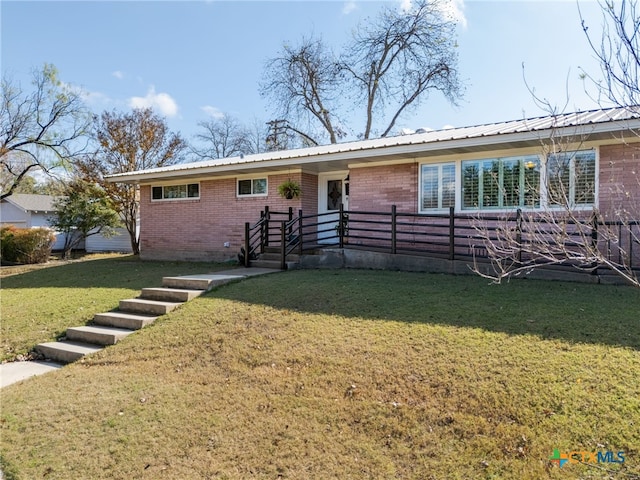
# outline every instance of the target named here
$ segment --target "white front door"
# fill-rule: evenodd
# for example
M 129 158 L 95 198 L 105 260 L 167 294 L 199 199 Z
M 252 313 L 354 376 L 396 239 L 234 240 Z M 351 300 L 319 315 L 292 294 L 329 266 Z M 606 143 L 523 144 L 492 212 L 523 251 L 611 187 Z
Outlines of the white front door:
M 318 189 L 318 210 L 319 216 L 318 221 L 323 224 L 318 226 L 318 243 L 334 243 L 337 241 L 335 237 L 337 233 L 336 228 L 338 224 L 340 206 L 342 203 L 344 211 L 348 210 L 348 172 L 335 172 L 328 174 L 321 174 L 317 177 L 319 182 Z

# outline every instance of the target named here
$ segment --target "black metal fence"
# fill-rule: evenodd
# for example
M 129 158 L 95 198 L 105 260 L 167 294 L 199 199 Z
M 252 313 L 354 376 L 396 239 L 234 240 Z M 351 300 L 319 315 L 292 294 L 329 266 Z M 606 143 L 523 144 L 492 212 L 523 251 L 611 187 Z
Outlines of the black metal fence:
M 546 253 L 560 256 L 594 246 L 612 261 L 633 268 L 640 268 L 640 222 L 604 222 L 589 214 L 580 220 L 573 217 L 563 219 L 560 214 L 553 216 L 523 214 L 520 210 L 508 215 L 472 215 L 456 213 L 452 207 L 448 213 L 422 214 L 398 212 L 396 207 L 392 206 L 390 212 L 342 210 L 332 213 L 304 215 L 302 211 L 294 212 L 291 208 L 285 212 L 271 211 L 267 206 L 256 224 L 245 223 L 244 257 L 246 265 L 269 247 L 279 252 L 283 269 L 288 255 L 301 254 L 323 247 L 356 248 L 390 253 L 442 257 L 450 260 L 476 258 L 481 259 L 494 255 L 496 246 L 509 253 L 517 262 L 536 262 L 536 252 L 546 245 Z

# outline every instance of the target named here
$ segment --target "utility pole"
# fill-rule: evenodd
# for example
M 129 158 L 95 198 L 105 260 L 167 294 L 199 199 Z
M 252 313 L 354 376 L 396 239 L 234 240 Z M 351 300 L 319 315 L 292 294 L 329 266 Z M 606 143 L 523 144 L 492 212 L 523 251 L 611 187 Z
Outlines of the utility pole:
M 269 132 L 266 138 L 266 147 L 267 151 L 271 151 L 286 150 L 288 147 L 287 121 L 283 119 L 276 119 L 265 123 L 269 126 Z

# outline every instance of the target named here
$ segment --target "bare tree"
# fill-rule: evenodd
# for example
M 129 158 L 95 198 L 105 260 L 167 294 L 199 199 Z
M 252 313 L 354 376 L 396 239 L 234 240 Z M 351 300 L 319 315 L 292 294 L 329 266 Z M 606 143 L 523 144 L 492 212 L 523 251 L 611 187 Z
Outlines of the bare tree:
M 250 148 L 248 153 L 260 153 L 268 150 L 267 139 L 269 132 L 266 122 L 261 121 L 255 117 L 247 129 L 248 135 L 248 139 Z
M 444 5 L 442 0 L 422 0 L 415 3 L 411 10 L 405 12 L 387 8 L 374 23 L 362 26 L 354 33 L 354 42 L 350 44 L 343 57 L 342 64 L 350 74 L 349 79 L 356 84 L 359 99 L 366 105 L 366 121 L 362 136 L 366 139 L 370 137 L 376 118 L 380 121 L 382 138 L 391 132 L 400 116 L 411 108 L 415 108 L 427 98 L 430 91 L 439 91 L 454 105 L 463 92 L 458 75 L 455 33 L 455 22 L 444 15 Z M 384 115 L 389 110 L 390 116 Z
M 309 143 L 318 145 L 322 136 L 327 135 L 330 143 L 335 143 L 345 134 L 335 126 L 341 82 L 341 65 L 320 39 L 303 38 L 300 44 L 294 47 L 285 44 L 280 55 L 267 63 L 265 71 L 265 79 L 261 87 L 261 94 L 271 99 L 275 107 L 277 118 L 285 119 L 283 125 L 305 138 Z M 320 131 L 313 129 L 314 124 L 320 124 Z
M 177 134 L 170 132 L 165 119 L 155 114 L 149 107 L 145 109 L 136 109 L 129 113 L 103 112 L 101 116 L 95 118 L 95 136 L 97 147 L 95 152 L 84 157 L 77 165 L 81 177 L 87 181 L 96 182 L 105 190 L 121 217 L 130 236 L 133 253 L 139 254 L 139 239 L 137 233 L 138 207 L 138 191 L 135 185 L 113 183 L 105 181 L 104 177 L 109 174 L 122 173 L 171 165 L 182 161 L 182 155 L 187 146 L 186 142 Z
M 605 99 L 617 106 L 623 107 L 640 105 L 640 9 L 636 0 L 618 0 L 614 1 L 599 2 L 603 17 L 599 34 L 597 28 L 588 25 L 581 12 L 580 16 L 583 30 L 590 46 L 600 63 L 603 79 L 599 80 L 592 74 L 584 72 L 585 77 L 591 80 L 596 89 L 600 100 Z
M 528 272 L 541 266 L 568 264 L 582 270 L 591 271 L 601 268 L 622 278 L 631 284 L 640 287 L 640 161 L 639 124 L 640 114 L 640 18 L 637 0 L 621 0 L 600 2 L 603 18 L 600 30 L 590 27 L 580 12 L 580 19 L 589 45 L 600 62 L 602 81 L 596 74 L 584 72 L 584 76 L 595 89 L 597 99 L 603 107 L 617 107 L 605 111 L 610 120 L 620 121 L 624 128 L 615 135 L 618 143 L 618 157 L 605 162 L 601 157 L 598 173 L 595 162 L 585 161 L 584 142 L 588 139 L 587 128 L 568 131 L 566 126 L 579 123 L 579 114 L 570 115 L 555 107 L 548 101 L 533 97 L 550 116 L 550 135 L 541 139 L 540 174 L 530 188 L 540 193 L 540 200 L 533 210 L 518 210 L 517 214 L 503 217 L 492 223 L 479 215 L 475 222 L 477 238 L 486 250 L 492 266 L 488 270 L 475 261 L 476 272 L 497 281 Z M 595 190 L 599 175 L 599 192 Z M 602 196 L 598 204 L 596 195 Z
M 285 46 L 281 54 L 267 63 L 261 93 L 273 101 L 278 117 L 287 120 L 286 127 L 311 144 L 319 144 L 325 137 L 331 144 L 346 136 L 343 119 L 357 104 L 363 107 L 362 117 L 364 125 L 358 136 L 368 140 L 376 131 L 383 137 L 391 134 L 399 118 L 428 98 L 429 91 L 439 91 L 454 104 L 462 95 L 462 84 L 459 80 L 455 36 L 455 22 L 445 15 L 444 0 L 418 0 L 410 10 L 384 9 L 375 21 L 362 24 L 356 29 L 350 42 L 346 44 L 341 55 L 335 56 L 320 39 L 306 38 L 296 47 Z
M 15 85 L 7 78 L 2 78 L 0 104 L 0 159 L 2 182 L 1 199 L 11 195 L 28 173 L 41 170 L 47 173 L 55 167 L 66 166 L 83 151 L 85 144 L 82 140 L 90 123 L 90 118 L 83 104 L 80 93 L 59 81 L 56 67 L 46 63 L 43 68 L 33 72 L 33 92 L 25 92 L 19 85 Z
M 14 191 L 13 194 L 32 194 L 58 196 L 63 195 L 66 188 L 66 182 L 54 176 L 48 176 L 44 179 L 36 178 L 34 175 L 26 174 L 18 186 Z
M 541 139 L 539 160 L 520 164 L 519 168 L 528 170 L 522 176 L 527 182 L 524 186 L 525 192 L 531 192 L 527 203 L 511 213 L 493 217 L 489 214 L 477 216 L 473 221 L 475 236 L 472 242 L 485 248 L 490 264 L 489 268 L 474 258 L 474 271 L 497 282 L 515 276 L 527 274 L 537 268 L 558 265 L 568 265 L 587 272 L 604 269 L 623 278 L 633 285 L 640 286 L 637 267 L 640 262 L 640 224 L 637 220 L 640 204 L 640 185 L 630 190 L 621 189 L 620 179 L 608 179 L 618 192 L 608 192 L 609 203 L 603 211 L 596 207 L 596 173 L 595 151 L 586 145 L 589 130 L 576 126 L 572 132 L 567 131 L 568 125 L 579 121 L 580 114 L 556 114 L 549 117 L 551 135 Z M 509 197 L 509 186 L 504 182 L 505 172 L 501 180 L 495 174 L 484 185 L 503 198 Z M 634 117 L 624 109 L 609 112 L 621 119 Z
M 243 154 L 253 153 L 253 144 L 251 140 L 251 132 L 236 119 L 228 114 L 224 114 L 221 118 L 213 118 L 206 121 L 199 122 L 198 125 L 203 131 L 194 137 L 205 145 L 202 147 L 195 147 L 192 149 L 195 154 L 202 158 L 220 159 Z

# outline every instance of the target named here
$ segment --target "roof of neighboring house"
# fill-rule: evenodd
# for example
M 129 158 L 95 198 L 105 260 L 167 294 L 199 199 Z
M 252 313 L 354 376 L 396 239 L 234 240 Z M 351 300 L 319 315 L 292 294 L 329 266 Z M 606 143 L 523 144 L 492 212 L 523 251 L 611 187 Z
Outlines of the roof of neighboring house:
M 4 200 L 27 212 L 51 212 L 55 210 L 54 203 L 57 197 L 48 195 L 28 194 L 14 194 L 3 199 Z
M 347 169 L 350 163 L 412 158 L 433 154 L 462 153 L 500 148 L 508 148 L 539 145 L 552 136 L 565 137 L 588 135 L 591 140 L 611 138 L 611 134 L 640 129 L 640 107 L 629 107 L 586 111 L 474 126 L 430 131 L 398 136 L 326 145 L 307 148 L 271 152 L 188 163 L 112 175 L 107 177 L 110 181 L 130 183 L 164 179 L 191 178 L 198 176 L 214 176 L 246 173 L 250 170 L 264 172 L 280 170 L 284 168 L 299 168 L 318 172 L 333 169 Z

